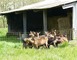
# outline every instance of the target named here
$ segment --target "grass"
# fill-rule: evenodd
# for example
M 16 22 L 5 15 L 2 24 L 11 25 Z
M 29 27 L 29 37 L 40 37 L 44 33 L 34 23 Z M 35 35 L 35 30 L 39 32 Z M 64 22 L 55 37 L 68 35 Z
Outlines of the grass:
M 16 37 L 8 37 L 4 36 L 2 37 L 1 35 L 0 44 L 0 60 L 77 60 L 77 52 L 76 54 L 77 50 L 77 46 L 76 43 L 77 41 L 73 41 L 68 43 L 70 44 L 64 43 L 60 45 L 59 46 L 58 48 L 51 46 L 51 48 L 49 49 L 44 49 L 46 48 L 42 49 L 33 49 L 35 48 L 29 49 L 31 48 L 24 49 L 22 48 L 22 44 L 19 40 L 18 41 Z
M 0 38 L 2 35 L 2 37 L 6 35 L 7 31 L 7 28 L 0 28 Z
M 61 48 L 59 46 L 58 48 L 52 47 L 49 49 L 33 49 L 35 48 L 29 49 L 30 48 L 24 49 L 22 48 L 22 44 L 18 43 L 20 44 L 15 43 L 1 42 L 0 43 L 0 60 L 26 60 L 24 59 L 29 60 L 77 60 L 77 52 L 76 54 L 77 50 L 77 47 L 75 46 L 69 46 Z

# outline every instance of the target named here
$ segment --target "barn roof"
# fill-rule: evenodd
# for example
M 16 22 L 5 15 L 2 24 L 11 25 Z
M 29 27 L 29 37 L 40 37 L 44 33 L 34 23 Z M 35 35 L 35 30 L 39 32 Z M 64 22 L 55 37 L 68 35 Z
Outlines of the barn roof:
M 0 14 L 5 14 L 15 12 L 27 10 L 40 9 L 46 9 L 58 6 L 62 6 L 62 5 L 74 2 L 76 2 L 77 0 L 47 0 L 45 1 L 44 1 L 36 3 L 22 7 L 21 8 L 8 11 L 0 12 Z

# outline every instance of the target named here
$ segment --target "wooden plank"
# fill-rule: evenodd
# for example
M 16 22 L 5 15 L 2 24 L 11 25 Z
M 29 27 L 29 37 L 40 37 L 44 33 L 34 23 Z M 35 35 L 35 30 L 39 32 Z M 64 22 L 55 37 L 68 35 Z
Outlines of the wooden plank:
M 75 3 L 68 3 L 70 4 L 66 4 L 61 7 L 64 9 L 72 8 L 73 7 Z
M 23 29 L 24 37 L 27 37 L 27 23 L 26 20 L 27 22 L 26 12 L 23 12 Z
M 77 38 L 77 3 L 76 3 L 73 8 L 73 19 L 72 23 L 73 25 L 72 26 L 74 30 L 73 31 L 73 39 Z

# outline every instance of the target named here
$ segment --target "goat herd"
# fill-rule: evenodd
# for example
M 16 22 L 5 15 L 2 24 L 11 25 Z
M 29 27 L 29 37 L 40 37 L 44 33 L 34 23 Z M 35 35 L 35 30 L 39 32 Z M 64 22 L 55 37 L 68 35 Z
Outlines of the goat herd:
M 40 48 L 40 46 L 43 46 L 47 48 L 50 48 L 50 45 L 53 45 L 54 47 L 58 47 L 58 44 L 60 44 L 64 42 L 68 42 L 67 36 L 59 33 L 58 34 L 56 30 L 49 32 L 45 32 L 45 34 L 44 35 L 40 35 L 40 32 L 38 32 L 30 31 L 29 36 L 28 38 L 24 38 L 22 39 L 23 43 L 23 47 L 28 48 L 26 47 L 32 48 L 32 47 L 36 48 Z

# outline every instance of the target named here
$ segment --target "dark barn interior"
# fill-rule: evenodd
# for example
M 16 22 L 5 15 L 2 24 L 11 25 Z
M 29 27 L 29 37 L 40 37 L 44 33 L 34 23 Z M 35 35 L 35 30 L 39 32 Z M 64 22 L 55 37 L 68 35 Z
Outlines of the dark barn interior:
M 37 12 L 30 10 L 32 11 L 27 11 L 27 25 L 26 23 L 27 27 L 27 33 L 31 31 L 41 31 L 42 33 L 43 29 L 43 16 L 42 11 Z M 7 17 L 7 19 L 8 23 L 7 21 L 9 28 L 7 29 L 9 29 L 8 33 L 15 33 L 15 34 L 19 32 L 22 32 L 23 34 L 23 14 L 21 13 L 22 14 L 17 14 L 14 13 L 6 15 Z
M 42 11 L 34 11 L 30 10 L 32 11 L 27 11 L 27 32 L 32 31 L 41 31 L 42 33 L 43 29 L 43 16 Z
M 23 32 L 23 20 L 22 16 L 23 18 L 22 14 L 18 14 L 12 13 L 13 14 L 9 14 L 6 16 L 7 18 L 8 29 L 9 29 L 8 33 L 15 33 L 15 34 L 19 32 Z

